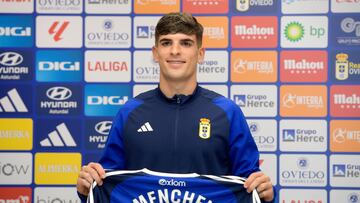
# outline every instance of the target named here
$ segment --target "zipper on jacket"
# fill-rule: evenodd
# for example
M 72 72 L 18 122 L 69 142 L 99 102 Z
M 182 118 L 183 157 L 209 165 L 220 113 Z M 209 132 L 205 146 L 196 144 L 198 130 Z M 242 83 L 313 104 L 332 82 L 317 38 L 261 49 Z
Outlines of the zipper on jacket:
M 176 98 L 177 107 L 176 110 L 175 120 L 175 124 L 174 141 L 174 160 L 177 156 L 176 155 L 177 151 L 178 131 L 179 114 L 180 109 L 181 99 L 178 95 Z M 179 162 L 175 162 L 176 164 Z

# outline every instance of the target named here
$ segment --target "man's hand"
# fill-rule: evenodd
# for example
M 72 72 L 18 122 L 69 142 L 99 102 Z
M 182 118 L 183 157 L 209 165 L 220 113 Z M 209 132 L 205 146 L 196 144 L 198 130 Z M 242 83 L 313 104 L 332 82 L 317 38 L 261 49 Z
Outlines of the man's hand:
M 102 166 L 98 163 L 94 163 L 92 162 L 87 165 L 82 167 L 77 180 L 77 191 L 81 194 L 87 196 L 89 192 L 90 187 L 94 180 L 100 185 L 102 185 L 103 181 L 101 180 L 105 178 L 105 171 Z
M 247 190 L 247 192 L 251 192 L 256 188 L 260 198 L 268 202 L 268 201 L 272 201 L 274 197 L 274 193 L 272 184 L 270 178 L 262 172 L 254 172 L 248 177 L 244 184 L 244 186 Z

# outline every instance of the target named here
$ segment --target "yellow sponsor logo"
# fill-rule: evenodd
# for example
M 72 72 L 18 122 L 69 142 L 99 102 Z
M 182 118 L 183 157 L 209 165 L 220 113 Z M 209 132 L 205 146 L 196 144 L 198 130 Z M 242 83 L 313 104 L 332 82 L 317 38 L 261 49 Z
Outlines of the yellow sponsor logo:
M 199 137 L 203 139 L 207 139 L 210 138 L 211 132 L 211 127 L 210 120 L 206 118 L 202 118 L 200 119 L 199 128 Z
M 14 119 L 0 119 L 0 150 L 31 150 L 33 147 L 33 123 L 32 119 L 22 118 L 18 118 Z
M 76 184 L 77 180 L 78 174 L 81 168 L 81 153 L 35 153 L 35 184 L 53 184 L 55 185 L 60 184 Z

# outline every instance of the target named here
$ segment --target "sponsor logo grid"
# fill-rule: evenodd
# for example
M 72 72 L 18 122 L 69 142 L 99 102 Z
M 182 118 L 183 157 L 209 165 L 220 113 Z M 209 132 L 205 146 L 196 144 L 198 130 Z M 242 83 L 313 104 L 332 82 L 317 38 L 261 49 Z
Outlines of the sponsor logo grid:
M 247 120 L 249 128 L 261 154 L 259 162 L 260 167 L 271 179 L 278 193 L 277 203 L 360 202 L 360 61 L 360 5 L 358 0 L 142 0 L 135 1 L 69 0 L 60 1 L 40 0 L 14 1 L 0 1 L 0 202 L 80 202 L 75 192 L 77 175 L 82 165 L 92 161 L 98 161 L 106 144 L 113 119 L 117 112 L 128 100 L 142 92 L 157 87 L 160 73 L 159 65 L 153 61 L 151 50 L 154 40 L 156 23 L 163 13 L 183 11 L 193 13 L 204 27 L 203 45 L 207 48 L 204 61 L 197 65 L 198 83 L 231 99 L 241 108 Z M 151 122 L 143 122 L 137 132 L 142 133 L 154 131 Z

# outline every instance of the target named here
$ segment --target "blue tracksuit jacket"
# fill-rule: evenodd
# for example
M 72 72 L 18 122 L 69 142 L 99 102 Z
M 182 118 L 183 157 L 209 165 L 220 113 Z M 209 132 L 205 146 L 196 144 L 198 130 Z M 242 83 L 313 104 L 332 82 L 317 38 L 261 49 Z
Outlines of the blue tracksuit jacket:
M 127 102 L 119 112 L 114 120 L 105 152 L 100 162 L 104 168 L 115 169 L 135 170 L 145 168 L 155 171 L 173 173 L 192 173 L 218 175 L 236 175 L 242 177 L 246 177 L 252 173 L 259 170 L 258 163 L 259 154 L 244 117 L 239 107 L 232 101 L 212 91 L 197 86 L 193 94 L 189 96 L 177 95 L 170 99 L 165 96 L 158 88 L 144 93 Z

